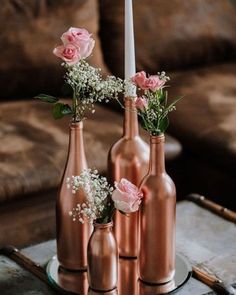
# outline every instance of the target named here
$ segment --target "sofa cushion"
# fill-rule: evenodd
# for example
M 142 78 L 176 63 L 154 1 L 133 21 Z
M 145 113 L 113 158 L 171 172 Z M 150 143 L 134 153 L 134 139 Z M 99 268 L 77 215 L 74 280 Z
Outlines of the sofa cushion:
M 60 43 L 60 37 L 62 33 L 72 26 L 83 27 L 92 33 L 96 41 L 96 45 L 90 60 L 92 64 L 105 69 L 102 56 L 99 39 L 97 35 L 98 27 L 98 17 L 97 0 L 59 0 L 55 1 L 37 0 L 5 0 L 1 1 L 0 18 L 0 49 L 1 53 L 0 58 L 0 86 L 1 90 L 0 97 L 25 97 L 35 95 L 42 91 L 49 92 L 60 92 L 63 74 L 59 59 L 55 57 L 52 53 L 53 48 Z
M 228 59 L 236 56 L 236 4 L 235 0 L 187 0 L 189 1 L 175 0 L 170 1 L 162 0 L 133 0 L 137 65 L 138 70 L 143 69 L 151 73 L 157 72 L 159 70 L 180 69 L 194 65 L 209 63 L 218 60 Z M 111 70 L 118 75 L 123 76 L 124 62 L 124 0 L 118 0 L 114 1 L 106 0 L 102 0 L 100 9 L 101 17 L 101 35 L 105 59 Z
M 171 114 L 171 118 L 170 131 L 180 140 L 184 147 L 186 147 L 194 154 L 199 156 L 204 161 L 211 161 L 216 167 L 218 166 L 225 174 L 230 173 L 235 176 L 236 158 L 236 68 L 236 64 L 222 64 L 173 74 L 171 82 L 170 98 L 180 94 L 186 96 L 177 104 L 177 111 Z
M 4 201 L 20 197 L 24 195 L 46 191 L 56 188 L 59 184 L 66 160 L 68 141 L 68 119 L 58 120 L 54 120 L 51 115 L 51 106 L 45 103 L 41 103 L 33 100 L 31 101 L 23 101 L 0 104 L 0 139 L 1 143 L 0 148 L 0 203 Z M 85 131 L 84 133 L 86 154 L 88 161 L 89 167 L 95 167 L 102 173 L 106 173 L 108 151 L 113 143 L 118 140 L 122 133 L 122 116 L 103 107 L 97 106 L 97 110 L 91 119 L 86 120 L 84 126 Z M 181 151 L 181 147 L 178 141 L 170 137 L 167 137 L 166 152 L 166 156 L 168 160 L 175 158 Z

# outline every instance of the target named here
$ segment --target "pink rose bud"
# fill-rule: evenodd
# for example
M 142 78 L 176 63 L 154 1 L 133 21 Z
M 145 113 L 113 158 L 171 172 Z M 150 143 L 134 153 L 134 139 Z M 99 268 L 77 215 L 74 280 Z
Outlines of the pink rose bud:
M 63 45 L 56 47 L 53 51 L 54 54 L 59 57 L 67 63 L 67 64 L 72 65 L 73 65 L 79 62 L 80 58 L 80 56 L 77 47 L 76 47 L 72 44 L 66 44 L 68 45 Z
M 79 51 L 79 52 L 81 59 L 84 59 L 91 55 L 93 49 L 95 44 L 95 42 L 94 40 L 86 29 L 76 28 L 71 27 L 70 29 L 61 36 L 61 39 L 64 45 L 69 44 L 73 44 Z
M 147 88 L 153 91 L 156 91 L 162 88 L 164 85 L 166 81 L 165 80 L 161 80 L 158 75 L 154 75 L 150 76 L 146 81 L 146 85 L 145 83 L 146 88 Z
M 134 84 L 144 90 L 149 88 L 146 88 L 146 79 L 147 81 L 146 73 L 143 71 L 139 72 L 138 72 L 135 74 L 136 75 L 132 77 L 131 80 Z
M 145 97 L 137 97 L 135 101 L 135 104 L 136 108 L 142 111 L 143 111 L 147 108 L 148 104 L 148 103 Z
M 136 212 L 139 208 L 140 202 L 141 204 L 141 199 L 142 195 L 138 188 L 126 179 L 122 178 L 120 182 L 115 184 L 116 189 L 114 190 L 112 195 L 112 199 L 114 202 L 115 208 L 125 213 L 129 213 Z

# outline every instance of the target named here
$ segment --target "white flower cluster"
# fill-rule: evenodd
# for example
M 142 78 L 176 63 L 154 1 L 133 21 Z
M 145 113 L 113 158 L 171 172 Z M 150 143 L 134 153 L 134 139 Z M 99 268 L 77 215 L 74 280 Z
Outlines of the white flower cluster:
M 158 72 L 158 75 L 161 80 L 165 80 L 166 82 L 170 80 L 170 77 L 168 76 L 166 76 L 166 72 L 164 71 L 160 71 L 162 72 Z
M 75 222 L 77 218 L 83 224 L 86 220 L 93 224 L 93 220 L 104 219 L 108 213 L 108 216 L 112 208 L 111 196 L 113 189 L 108 183 L 106 178 L 99 175 L 97 170 L 86 169 L 78 176 L 73 176 L 67 179 L 67 188 L 72 189 L 72 193 L 76 193 L 79 189 L 83 189 L 86 197 L 86 202 L 79 204 L 68 213 L 72 218 Z
M 76 109 L 77 115 L 79 120 L 83 119 L 87 110 L 95 112 L 94 105 L 95 102 L 108 102 L 112 99 L 118 99 L 119 93 L 123 93 L 124 89 L 124 83 L 122 79 L 112 76 L 108 76 L 104 80 L 101 74 L 101 69 L 90 66 L 85 60 L 81 60 L 79 63 L 73 66 L 63 65 L 67 68 L 67 72 L 65 78 L 67 83 L 72 87 L 74 94 L 77 100 Z
M 136 92 L 136 86 L 132 83 L 131 79 L 126 79 L 128 80 L 124 80 L 124 88 L 125 96 L 128 96 L 135 99 L 137 95 Z

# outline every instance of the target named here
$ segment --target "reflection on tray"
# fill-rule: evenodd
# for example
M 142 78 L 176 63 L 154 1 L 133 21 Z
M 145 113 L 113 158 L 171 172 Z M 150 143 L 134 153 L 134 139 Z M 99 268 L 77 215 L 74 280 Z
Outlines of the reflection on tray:
M 165 284 L 159 285 L 149 285 L 139 280 L 138 275 L 138 266 L 137 259 L 119 259 L 119 273 L 118 284 L 117 289 L 104 293 L 99 292 L 89 289 L 87 278 L 87 272 L 83 272 L 69 271 L 64 269 L 60 267 L 56 256 L 49 262 L 47 268 L 47 272 L 49 280 L 53 285 L 61 290 L 69 292 L 74 294 L 87 295 L 102 295 L 100 294 L 109 295 L 142 295 L 165 294 L 175 290 L 183 286 L 188 280 L 191 274 L 191 270 L 187 262 L 181 257 L 178 254 L 176 257 L 176 272 L 175 276 L 173 280 Z
M 86 294 L 86 293 L 88 289 L 87 272 L 73 272 L 62 269 L 64 268 L 59 267 L 58 272 L 58 282 L 60 287 L 76 294 Z

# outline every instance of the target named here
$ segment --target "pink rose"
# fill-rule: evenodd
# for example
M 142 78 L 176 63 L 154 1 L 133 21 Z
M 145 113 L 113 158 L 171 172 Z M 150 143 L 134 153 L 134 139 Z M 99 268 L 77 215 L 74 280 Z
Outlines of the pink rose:
M 147 81 L 146 73 L 143 71 L 139 72 L 138 72 L 135 74 L 136 75 L 132 77 L 131 80 L 134 84 L 144 90 L 149 88 L 146 88 L 146 79 Z
M 94 39 L 91 38 L 91 35 L 86 29 L 76 28 L 71 27 L 70 29 L 61 36 L 61 39 L 64 45 L 69 44 L 73 44 L 79 50 L 80 56 L 83 60 L 84 59 L 91 55 L 92 51 L 94 47 L 95 43 Z
M 135 104 L 136 108 L 142 111 L 144 111 L 148 105 L 148 103 L 145 97 L 137 97 L 135 101 Z
M 66 44 L 68 45 L 63 45 L 56 47 L 53 51 L 54 54 L 59 57 L 63 60 L 70 65 L 73 65 L 77 63 L 80 59 L 80 55 L 78 51 L 77 47 L 76 47 L 72 44 Z
M 145 87 L 153 91 L 156 91 L 162 88 L 164 85 L 166 81 L 165 80 L 161 80 L 158 75 L 153 75 L 151 76 L 146 80 Z
M 130 182 L 126 179 L 122 178 L 120 182 L 115 184 L 116 189 L 114 190 L 112 195 L 112 199 L 114 202 L 115 208 L 125 213 L 131 213 L 137 211 L 141 202 L 141 199 L 142 195 L 137 187 Z

